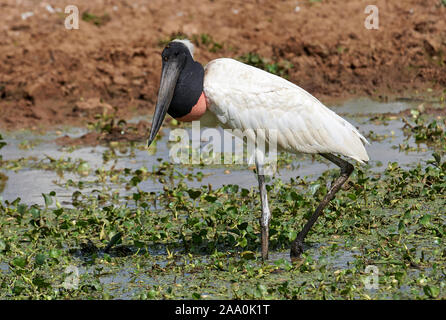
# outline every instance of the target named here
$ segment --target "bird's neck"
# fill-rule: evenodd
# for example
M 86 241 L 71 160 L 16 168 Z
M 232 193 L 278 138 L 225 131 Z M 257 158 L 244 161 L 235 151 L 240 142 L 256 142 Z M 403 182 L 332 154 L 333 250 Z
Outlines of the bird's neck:
M 189 122 L 199 120 L 204 114 L 207 110 L 208 106 L 208 101 L 206 97 L 204 92 L 202 92 L 197 103 L 193 106 L 190 112 L 184 116 L 177 118 L 176 119 L 183 122 Z
M 187 119 L 188 117 L 195 108 L 194 116 L 190 116 L 190 118 L 195 118 L 199 110 L 203 111 L 203 103 L 202 98 L 203 92 L 204 70 L 201 64 L 193 60 L 190 55 L 185 65 L 178 78 L 173 97 L 167 112 L 174 118 L 183 121 L 188 121 L 181 118 Z

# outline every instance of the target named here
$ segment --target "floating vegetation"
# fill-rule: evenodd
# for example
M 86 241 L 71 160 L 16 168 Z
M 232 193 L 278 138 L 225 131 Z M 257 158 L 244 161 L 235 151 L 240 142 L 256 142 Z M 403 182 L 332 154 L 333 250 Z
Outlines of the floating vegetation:
M 381 175 L 358 170 L 345 190 L 332 202 L 308 239 L 308 248 L 300 264 L 292 264 L 287 260 L 289 244 L 326 191 L 337 170 L 327 170 L 317 180 L 293 179 L 287 182 L 275 178 L 270 185 L 272 219 L 270 232 L 272 250 L 284 253 L 282 257 L 263 264 L 256 252 L 260 245 L 258 216 L 260 204 L 256 191 L 229 185 L 214 190 L 209 185 L 190 189 L 181 176 L 174 177 L 177 181 L 160 192 L 144 192 L 137 186 L 146 175 L 167 175 L 175 169 L 163 164 L 152 171 L 124 169 L 124 174 L 130 177 L 133 193 L 123 200 L 115 191 L 100 190 L 84 193 L 80 190 L 73 193 L 71 208 L 61 206 L 55 192 L 43 194 L 45 207 L 22 204 L 20 200 L 0 202 L 0 252 L 6 273 L 2 272 L 0 298 L 99 298 L 119 296 L 105 280 L 109 274 L 127 272 L 126 287 L 132 298 L 236 298 L 245 299 L 268 298 L 410 298 L 444 298 L 443 286 L 445 267 L 444 245 L 446 219 L 444 212 L 446 163 L 437 156 L 422 167 L 403 169 L 393 162 Z M 364 287 L 364 271 L 367 265 L 377 265 L 380 273 L 379 289 L 371 291 Z M 63 288 L 67 275 L 63 271 L 70 266 L 82 269 L 77 290 Z
M 300 261 L 292 264 L 289 258 L 290 244 L 340 172 L 325 166 L 319 156 L 314 156 L 322 165 L 319 173 L 312 176 L 296 176 L 300 170 L 290 179 L 270 178 L 267 185 L 272 215 L 270 230 L 270 260 L 265 262 L 260 259 L 260 201 L 256 184 L 246 187 L 228 181 L 226 185 L 214 186 L 205 180 L 218 166 L 209 169 L 202 164 L 182 166 L 150 156 L 151 162 L 136 162 L 138 152 L 144 152 L 145 142 L 128 143 L 124 150 L 114 142 L 93 149 L 97 152 L 90 158 L 45 154 L 11 159 L 10 155 L 0 162 L 4 189 L 12 182 L 10 174 L 33 172 L 56 173 L 57 181 L 53 181 L 54 190 L 35 190 L 41 205 L 18 198 L 0 199 L 0 299 L 187 299 L 445 299 L 446 240 L 446 163 L 440 134 L 432 134 L 442 129 L 442 122 L 436 118 L 438 126 L 431 124 L 433 119 L 411 119 L 403 137 L 394 120 L 395 135 L 372 125 L 368 136 L 374 145 L 398 143 L 404 139 L 409 147 L 421 142 L 414 137 L 421 131 L 429 139 L 427 159 L 406 165 L 392 161 L 377 161 L 366 166 L 358 166 L 348 182 L 326 209 L 306 239 L 304 255 Z M 90 128 L 93 132 L 106 135 L 118 128 L 127 128 L 127 124 L 102 115 Z M 277 166 L 282 170 L 293 170 L 311 162 L 295 156 L 280 154 Z M 370 268 L 377 270 L 378 282 L 370 289 Z M 166 138 L 158 140 L 158 147 L 163 150 Z M 238 175 L 240 168 L 230 167 L 235 173 L 228 178 Z M 19 150 L 23 153 L 32 153 L 32 149 Z M 14 143 L 19 146 L 22 137 Z M 0 147 L 5 145 L 0 137 Z
M 446 118 L 430 119 L 425 116 L 420 116 L 420 112 L 417 110 L 412 110 L 411 113 L 412 113 L 413 123 L 404 118 L 402 120 L 405 124 L 404 128 L 405 132 L 408 136 L 414 135 L 416 142 L 424 142 L 436 144 L 446 144 Z

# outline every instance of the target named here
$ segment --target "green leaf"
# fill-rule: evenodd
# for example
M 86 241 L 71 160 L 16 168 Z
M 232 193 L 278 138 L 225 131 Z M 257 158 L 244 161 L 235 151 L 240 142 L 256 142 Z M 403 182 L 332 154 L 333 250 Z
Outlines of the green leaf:
M 240 224 L 236 227 L 240 230 L 246 230 L 248 226 L 248 223 L 246 222 L 244 222 Z
M 38 287 L 41 288 L 46 288 L 50 287 L 50 284 L 47 282 L 45 280 L 42 276 L 37 276 L 33 279 L 32 283 Z
M 32 207 L 30 210 L 31 216 L 32 214 L 33 219 L 39 219 L 40 217 L 40 209 L 39 209 L 36 207 Z
M 251 251 L 245 251 L 241 253 L 241 258 L 245 260 L 251 260 L 255 259 L 255 253 Z
M 26 211 L 27 207 L 27 205 L 23 204 L 19 204 L 17 207 L 18 214 L 19 212 L 22 216 Z
M 139 201 L 141 198 L 141 194 L 139 193 L 133 193 L 133 200 L 135 201 Z
M 1 239 L 0 240 L 0 252 L 5 251 L 6 251 L 7 247 L 7 245 L 5 241 Z
M 247 242 L 248 243 L 246 238 L 242 238 L 242 239 L 238 241 L 238 245 L 243 248 L 247 246 Z
M 49 256 L 52 258 L 56 259 L 60 256 L 61 252 L 60 250 L 56 249 L 51 249 L 49 253 Z
M 26 258 L 20 257 L 15 258 L 12 262 L 12 266 L 13 264 L 14 266 L 23 268 L 27 265 L 27 261 Z
M 439 296 L 440 290 L 438 287 L 432 286 L 425 286 L 423 289 L 424 293 L 431 298 L 435 298 Z
M 43 265 L 45 262 L 47 257 L 45 256 L 47 255 L 41 254 L 40 253 L 36 255 L 35 259 L 35 263 L 38 265 Z
M 288 238 L 290 241 L 294 241 L 296 239 L 297 235 L 297 231 L 291 231 L 293 230 L 289 231 L 288 232 Z
M 197 190 L 190 189 L 187 191 L 191 199 L 192 198 L 194 200 L 198 198 L 201 194 L 201 191 Z
M 43 199 L 44 197 L 45 205 L 46 207 L 50 206 L 53 202 L 52 197 L 48 194 L 42 193 Z
M 441 163 L 441 156 L 437 153 L 433 153 L 433 156 L 435 160 L 438 165 Z
M 154 289 L 150 289 L 147 293 L 147 297 L 150 299 L 154 299 L 156 297 L 157 293 Z
M 420 223 L 424 226 L 426 227 L 430 224 L 431 216 L 432 215 L 427 214 L 425 215 L 420 219 Z
M 256 293 L 257 297 L 263 297 L 267 294 L 267 290 L 266 286 L 262 284 L 258 284 L 256 288 Z
M 77 168 L 77 173 L 82 176 L 88 176 L 89 173 L 91 168 L 88 162 L 82 161 Z
M 279 267 L 281 267 L 288 271 L 292 269 L 293 267 L 293 265 L 287 260 L 282 258 L 280 259 L 275 261 L 274 264 Z
M 217 199 L 217 197 L 208 195 L 204 198 L 207 202 L 214 203 Z

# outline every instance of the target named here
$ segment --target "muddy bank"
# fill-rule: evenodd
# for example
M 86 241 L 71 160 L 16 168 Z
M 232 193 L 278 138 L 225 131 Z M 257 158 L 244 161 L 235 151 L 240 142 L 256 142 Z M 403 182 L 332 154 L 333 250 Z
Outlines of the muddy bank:
M 112 120 L 106 123 L 100 128 L 96 128 L 96 130 L 86 133 L 80 137 L 74 138 L 67 135 L 60 137 L 55 140 L 56 144 L 63 146 L 73 146 L 77 145 L 90 146 L 95 146 L 113 141 L 130 142 L 139 142 L 147 140 L 150 127 L 150 123 L 144 121 L 140 121 L 136 124 L 128 124 L 123 121 L 116 123 Z
M 362 1 L 325 1 L 319 2 L 299 1 L 200 1 L 196 0 L 142 1 L 53 1 L 41 2 L 5 0 L 0 5 L 0 129 L 41 128 L 63 125 L 81 125 L 92 120 L 95 114 L 114 111 L 121 118 L 128 118 L 137 114 L 151 114 L 156 97 L 161 62 L 159 56 L 164 42 L 175 34 L 185 35 L 194 40 L 197 47 L 196 59 L 205 65 L 211 59 L 224 56 L 236 58 L 254 52 L 273 65 L 281 66 L 290 80 L 312 93 L 325 103 L 357 96 L 367 96 L 380 99 L 426 95 L 439 99 L 446 85 L 446 9 L 438 0 L 420 1 L 410 0 L 391 2 L 380 0 L 375 2 L 379 9 L 379 30 L 368 30 L 364 26 L 366 4 Z M 79 31 L 64 29 L 65 7 L 70 4 L 78 6 L 80 13 Z

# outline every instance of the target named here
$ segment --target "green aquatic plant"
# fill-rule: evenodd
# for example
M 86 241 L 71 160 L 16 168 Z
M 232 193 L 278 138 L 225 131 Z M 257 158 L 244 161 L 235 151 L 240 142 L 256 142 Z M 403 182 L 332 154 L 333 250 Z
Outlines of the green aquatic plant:
M 62 173 L 54 183 L 57 190 L 36 191 L 39 203 L 24 203 L 20 198 L 9 200 L 0 199 L 0 299 L 191 299 L 446 299 L 444 276 L 446 272 L 446 218 L 444 211 L 446 188 L 446 162 L 437 142 L 426 147 L 433 152 L 431 159 L 407 166 L 397 162 L 378 167 L 373 164 L 357 168 L 337 197 L 326 209 L 305 242 L 306 250 L 299 262 L 291 263 L 288 258 L 288 246 L 339 173 L 335 170 L 324 170 L 320 176 L 295 177 L 288 179 L 271 178 L 267 181 L 272 217 L 270 233 L 271 261 L 263 262 L 258 251 L 260 230 L 259 217 L 260 200 L 256 186 L 245 188 L 232 183 L 219 187 L 197 183 L 209 173 L 221 172 L 226 169 L 216 165 L 217 171 L 208 170 L 199 165 L 182 167 L 161 159 L 135 164 L 134 150 L 144 149 L 145 143 L 139 143 L 122 153 L 116 148 L 109 147 L 102 151 L 104 161 L 96 166 L 84 159 L 62 156 L 40 156 L 2 161 L 2 172 L 39 171 Z M 368 266 L 378 267 L 378 288 L 367 288 Z M 279 167 L 284 169 L 301 159 L 282 154 L 279 158 Z M 96 126 L 99 132 L 106 125 L 111 118 Z M 380 141 L 378 134 L 371 131 L 370 135 Z M 70 286 L 77 270 L 77 282 Z M 422 125 L 427 127 L 430 122 L 428 117 Z
M 70 205 L 63 204 L 56 192 L 43 193 L 44 206 L 23 204 L 19 198 L 14 201 L 0 201 L 0 298 L 19 299 L 31 296 L 37 299 L 109 298 L 118 297 L 165 299 L 181 298 L 294 299 L 414 298 L 441 299 L 445 297 L 443 285 L 446 257 L 444 253 L 446 218 L 444 214 L 446 163 L 439 155 L 416 168 L 404 168 L 392 162 L 383 173 L 359 170 L 352 176 L 347 186 L 326 209 L 322 218 L 308 238 L 308 249 L 299 263 L 293 264 L 286 259 L 287 251 L 269 263 L 262 263 L 257 252 L 260 228 L 256 214 L 260 201 L 255 191 L 234 185 L 213 188 L 209 185 L 195 188 L 186 185 L 187 177 L 176 173 L 175 165 L 161 161 L 151 168 L 130 169 L 104 168 L 93 171 L 92 190 L 85 190 L 76 182 Z M 273 218 L 271 224 L 271 247 L 280 254 L 296 236 L 296 225 L 302 225 L 326 191 L 336 174 L 336 170 L 326 170 L 318 179 L 298 178 L 287 180 L 273 179 L 268 183 Z M 379 288 L 370 292 L 364 284 L 368 264 L 379 267 Z M 71 265 L 80 269 L 78 289 L 67 289 L 64 285 L 70 275 L 64 272 Z M 143 192 L 138 185 L 146 179 L 160 179 L 165 187 L 159 192 Z M 118 190 L 109 188 L 111 181 L 128 185 L 129 194 L 125 196 Z
M 418 111 L 412 111 L 413 118 L 413 123 L 404 118 L 402 120 L 405 124 L 405 133 L 409 136 L 414 136 L 416 142 L 441 143 L 446 143 L 446 119 L 429 119 L 420 115 Z

